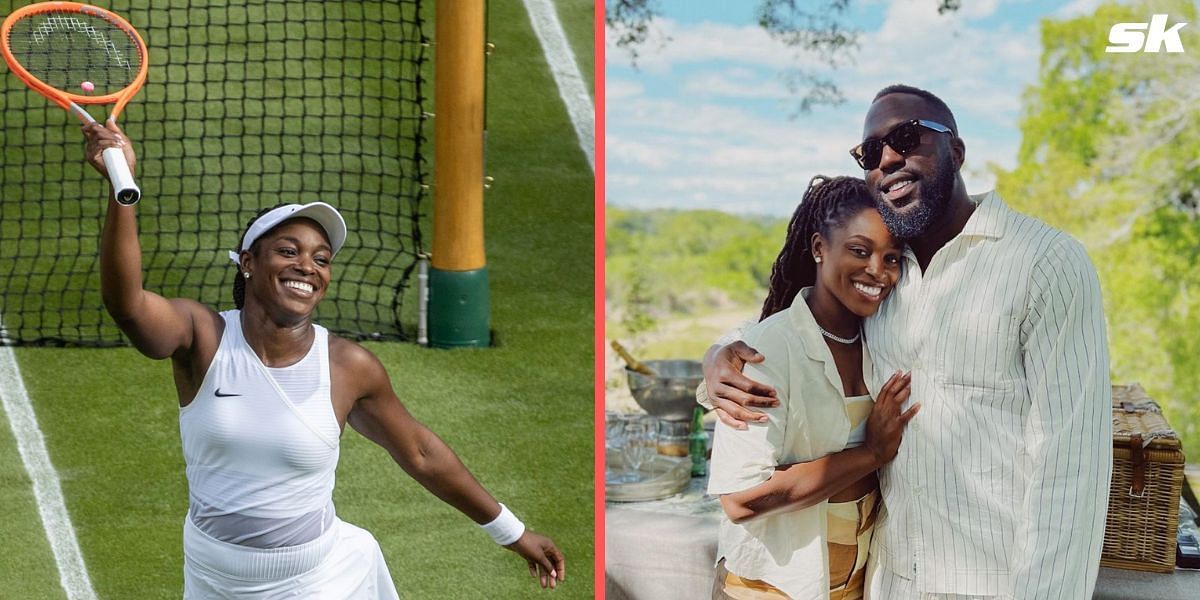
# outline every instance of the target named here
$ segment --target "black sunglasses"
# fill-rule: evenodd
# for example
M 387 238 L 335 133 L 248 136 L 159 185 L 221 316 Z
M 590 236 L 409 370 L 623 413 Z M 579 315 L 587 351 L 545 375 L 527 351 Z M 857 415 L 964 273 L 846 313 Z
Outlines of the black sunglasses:
M 863 170 L 872 170 L 879 166 L 885 144 L 901 155 L 906 155 L 921 144 L 920 129 L 922 127 L 940 133 L 952 133 L 949 128 L 936 122 L 923 120 L 912 120 L 898 124 L 880 138 L 867 139 L 850 150 L 850 154 Z

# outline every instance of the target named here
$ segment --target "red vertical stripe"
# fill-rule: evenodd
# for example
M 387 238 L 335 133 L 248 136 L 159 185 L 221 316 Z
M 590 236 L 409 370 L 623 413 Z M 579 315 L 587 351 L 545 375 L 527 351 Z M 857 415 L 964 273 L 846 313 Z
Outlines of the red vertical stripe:
M 595 432 L 594 439 L 595 475 L 594 479 L 595 511 L 595 598 L 603 600 L 605 596 L 604 581 L 605 547 L 604 490 L 604 375 L 604 342 L 605 338 L 604 307 L 605 191 L 605 153 L 604 148 L 605 118 L 605 52 L 604 1 L 596 0 L 595 5 L 594 66 L 595 129 L 595 215 L 594 219 L 595 241 L 594 257 L 595 263 L 594 313 L 595 331 L 594 420 Z

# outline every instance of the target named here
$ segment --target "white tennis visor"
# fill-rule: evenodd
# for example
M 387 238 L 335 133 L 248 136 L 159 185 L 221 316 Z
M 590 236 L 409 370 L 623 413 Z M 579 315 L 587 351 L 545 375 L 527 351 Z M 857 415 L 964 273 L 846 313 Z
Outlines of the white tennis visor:
M 342 248 L 347 236 L 347 229 L 344 219 L 334 207 L 324 202 L 314 202 L 306 204 L 293 204 L 277 207 L 255 220 L 246 233 L 242 242 L 241 250 L 248 250 L 258 238 L 271 229 L 288 220 L 299 218 L 309 218 L 321 225 L 329 239 L 334 256 Z M 230 251 L 229 256 L 234 263 L 240 265 L 240 252 Z

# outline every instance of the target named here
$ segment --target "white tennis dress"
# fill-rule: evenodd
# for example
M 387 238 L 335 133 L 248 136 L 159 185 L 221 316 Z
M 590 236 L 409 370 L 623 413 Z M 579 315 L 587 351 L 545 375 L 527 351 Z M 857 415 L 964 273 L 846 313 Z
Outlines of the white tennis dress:
M 189 486 L 189 512 L 184 525 L 184 598 L 245 598 L 398 599 L 380 548 L 369 532 L 337 519 L 331 499 L 341 436 L 331 400 L 327 330 L 315 325 L 315 339 L 305 358 L 285 368 L 267 368 L 244 340 L 239 310 L 220 313 L 226 324 L 221 341 L 196 398 L 180 411 L 180 430 Z

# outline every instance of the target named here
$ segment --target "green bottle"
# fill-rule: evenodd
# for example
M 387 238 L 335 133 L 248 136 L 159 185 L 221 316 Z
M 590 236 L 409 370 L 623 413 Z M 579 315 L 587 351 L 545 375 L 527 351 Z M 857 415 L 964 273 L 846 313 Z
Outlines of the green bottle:
M 691 473 L 693 477 L 701 477 L 706 475 L 707 471 L 706 454 L 707 446 L 706 442 L 707 438 L 703 423 L 704 409 L 698 406 L 694 408 L 690 432 L 688 437 L 689 443 L 689 452 L 692 462 L 692 468 Z

